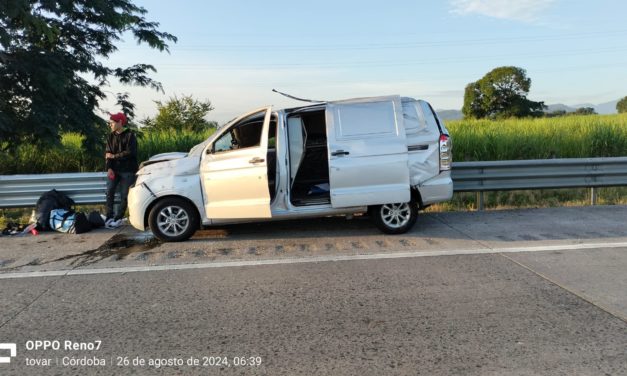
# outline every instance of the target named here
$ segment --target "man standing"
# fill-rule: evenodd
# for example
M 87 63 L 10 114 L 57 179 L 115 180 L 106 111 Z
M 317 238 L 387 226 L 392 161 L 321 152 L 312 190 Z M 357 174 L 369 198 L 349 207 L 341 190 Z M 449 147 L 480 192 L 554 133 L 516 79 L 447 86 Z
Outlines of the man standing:
M 138 168 L 137 163 L 137 142 L 134 134 L 123 126 L 128 122 L 125 114 L 120 112 L 116 114 L 111 114 L 109 124 L 111 131 L 108 137 L 106 145 L 106 165 L 108 180 L 107 180 L 106 203 L 107 209 L 105 226 L 109 228 L 116 228 L 120 226 L 127 208 L 127 199 L 129 188 L 135 181 L 135 174 Z M 114 206 L 113 208 L 115 193 L 119 184 L 121 191 L 121 204 L 118 212 L 114 214 Z

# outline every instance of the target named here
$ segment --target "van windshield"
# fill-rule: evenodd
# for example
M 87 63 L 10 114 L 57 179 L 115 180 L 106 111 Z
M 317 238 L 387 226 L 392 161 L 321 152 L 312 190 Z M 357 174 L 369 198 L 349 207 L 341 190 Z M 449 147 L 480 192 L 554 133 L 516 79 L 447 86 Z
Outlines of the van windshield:
M 200 155 L 205 148 L 210 142 L 214 136 L 215 134 L 214 132 L 214 135 L 212 135 L 204 141 L 203 142 L 192 147 L 189 152 L 188 155 Z

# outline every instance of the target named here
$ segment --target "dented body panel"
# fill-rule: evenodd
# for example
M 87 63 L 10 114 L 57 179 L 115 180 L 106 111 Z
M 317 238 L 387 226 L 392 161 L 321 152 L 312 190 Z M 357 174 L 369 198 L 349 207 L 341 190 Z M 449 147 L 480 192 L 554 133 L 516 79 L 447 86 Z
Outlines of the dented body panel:
M 428 120 L 429 116 L 425 112 L 425 108 L 422 104 L 422 101 L 416 101 L 410 98 L 403 98 L 403 115 L 407 141 L 409 172 L 410 186 L 417 187 L 434 176 L 434 171 L 439 171 L 439 149 L 438 142 L 441 132 L 436 123 L 430 124 Z
M 165 160 L 145 166 L 138 172 L 135 186 L 129 190 L 129 219 L 134 228 L 145 230 L 146 211 L 152 203 L 161 198 L 169 196 L 179 196 L 184 197 L 193 203 L 197 209 L 204 207 L 201 189 L 199 170 L 200 157 L 196 156 L 187 156 L 177 159 Z M 204 211 L 198 210 L 202 224 L 209 224 Z

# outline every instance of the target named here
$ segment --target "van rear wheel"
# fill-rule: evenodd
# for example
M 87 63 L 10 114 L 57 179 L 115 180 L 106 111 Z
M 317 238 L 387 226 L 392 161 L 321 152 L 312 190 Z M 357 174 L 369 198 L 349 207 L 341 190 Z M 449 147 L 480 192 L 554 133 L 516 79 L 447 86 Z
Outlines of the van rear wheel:
M 369 208 L 369 213 L 375 224 L 381 231 L 387 234 L 401 234 L 406 232 L 412 228 L 417 220 L 418 210 L 416 203 L 412 201 L 405 203 L 395 203 L 373 206 Z
M 156 204 L 151 211 L 148 219 L 150 228 L 154 235 L 159 239 L 166 242 L 175 242 L 189 239 L 199 227 L 199 217 L 196 209 L 186 201 L 175 197 L 164 199 Z

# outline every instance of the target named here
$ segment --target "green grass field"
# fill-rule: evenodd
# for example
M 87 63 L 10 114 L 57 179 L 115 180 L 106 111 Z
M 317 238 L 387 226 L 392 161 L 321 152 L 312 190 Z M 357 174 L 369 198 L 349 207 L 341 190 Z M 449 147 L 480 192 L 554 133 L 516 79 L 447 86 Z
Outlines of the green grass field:
M 604 157 L 627 156 L 627 114 L 612 115 L 567 116 L 563 117 L 532 119 L 513 119 L 500 121 L 478 120 L 463 120 L 446 122 L 453 139 L 453 157 L 455 161 L 478 161 L 565 158 Z

